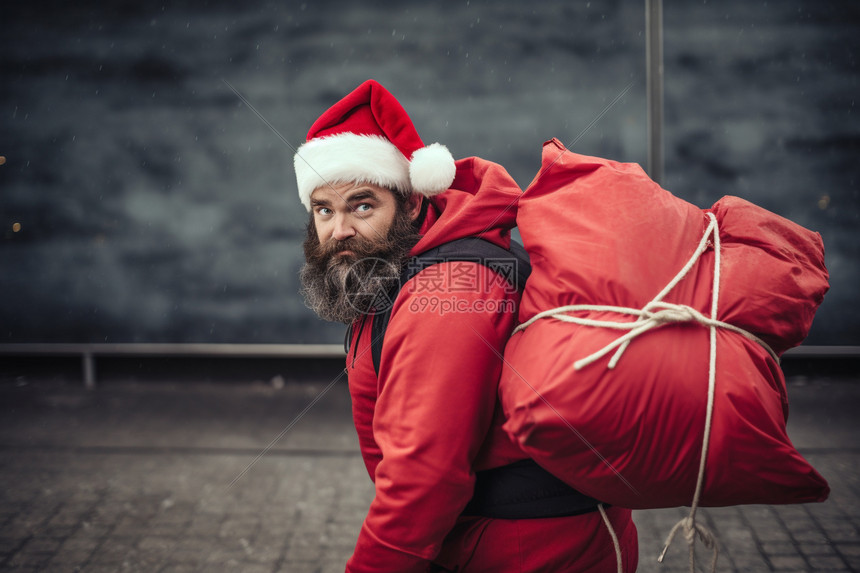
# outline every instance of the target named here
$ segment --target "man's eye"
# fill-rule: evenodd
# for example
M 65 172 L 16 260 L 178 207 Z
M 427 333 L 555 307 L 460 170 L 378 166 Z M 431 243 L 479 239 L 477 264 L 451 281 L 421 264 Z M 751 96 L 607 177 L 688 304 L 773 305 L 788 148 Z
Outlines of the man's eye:
M 372 206 L 366 203 L 363 203 L 358 205 L 355 209 L 358 212 L 366 212 L 372 209 Z
M 318 213 L 323 216 L 326 216 L 330 214 L 331 212 L 332 211 L 328 208 L 322 207 L 318 209 Z

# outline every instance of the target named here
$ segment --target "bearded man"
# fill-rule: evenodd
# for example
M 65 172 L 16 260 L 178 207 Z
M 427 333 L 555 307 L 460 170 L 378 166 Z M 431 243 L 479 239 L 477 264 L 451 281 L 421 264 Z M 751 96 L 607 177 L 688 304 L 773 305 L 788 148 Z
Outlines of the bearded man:
M 376 491 L 347 568 L 348 572 L 490 571 L 494 572 L 635 571 L 638 555 L 636 531 L 629 510 L 610 507 L 604 511 L 611 530 L 603 523 L 597 504 L 533 464 L 503 429 L 504 417 L 497 395 L 505 343 L 516 325 L 519 291 L 486 260 L 446 260 L 421 269 L 398 289 L 403 270 L 439 246 L 474 237 L 508 250 L 521 190 L 501 166 L 475 157 L 455 161 L 440 144 L 424 145 L 404 109 L 383 86 L 370 79 L 325 112 L 311 127 L 306 142 L 298 150 L 294 161 L 300 198 L 311 214 L 304 246 L 307 261 L 301 273 L 306 303 L 324 319 L 349 324 L 347 371 L 361 453 Z M 385 341 L 375 365 L 372 352 L 382 333 Z M 383 315 L 389 322 L 376 330 Z
M 303 287 L 302 293 L 308 306 L 324 319 L 348 324 L 391 303 L 383 298 L 398 282 L 402 265 L 409 255 L 409 251 L 420 240 L 415 223 L 417 195 L 408 199 L 403 195 L 370 183 L 359 184 L 350 182 L 321 188 L 312 195 L 312 210 L 320 215 L 310 219 L 304 244 L 306 263 L 301 272 Z M 358 225 L 347 222 L 353 217 Z M 345 213 L 341 216 L 337 215 L 338 210 Z

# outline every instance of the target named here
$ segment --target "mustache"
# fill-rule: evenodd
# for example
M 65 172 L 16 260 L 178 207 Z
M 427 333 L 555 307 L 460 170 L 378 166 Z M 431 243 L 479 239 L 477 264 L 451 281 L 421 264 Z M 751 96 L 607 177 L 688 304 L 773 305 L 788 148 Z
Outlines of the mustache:
M 358 258 L 362 258 L 371 256 L 388 246 L 388 240 L 384 237 L 377 239 L 369 239 L 356 236 L 341 240 L 330 239 L 324 243 L 320 243 L 317 249 L 317 254 L 322 257 L 326 258 L 330 258 L 339 253 L 345 251 L 351 251 Z
M 399 212 L 385 235 L 366 237 L 358 235 L 341 240 L 330 239 L 320 243 L 312 218 L 309 222 L 306 237 L 303 245 L 306 261 L 300 272 L 302 287 L 301 291 L 306 305 L 324 319 L 348 324 L 364 315 L 385 309 L 379 307 L 384 298 L 380 299 L 399 279 L 400 269 L 408 258 L 410 250 L 420 239 L 416 226 L 405 213 Z M 348 255 L 337 256 L 344 251 L 351 251 Z

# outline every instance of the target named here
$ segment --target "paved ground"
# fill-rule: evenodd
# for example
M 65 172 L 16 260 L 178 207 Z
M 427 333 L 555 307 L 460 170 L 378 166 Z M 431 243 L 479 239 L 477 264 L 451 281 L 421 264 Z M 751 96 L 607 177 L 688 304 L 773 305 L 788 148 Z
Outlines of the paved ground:
M 331 386 L 323 375 L 297 384 L 290 376 L 272 381 L 196 382 L 108 381 L 89 393 L 73 379 L 41 377 L 0 377 L 0 569 L 14 571 L 176 571 L 315 572 L 342 571 L 373 492 L 359 456 L 349 417 L 349 399 L 342 379 Z M 702 510 L 702 518 L 717 533 L 721 550 L 718 571 L 855 571 L 860 569 L 860 485 L 857 408 L 860 403 L 860 378 L 798 377 L 790 378 L 791 416 L 789 428 L 796 445 L 830 482 L 834 493 L 828 503 L 804 506 L 750 506 Z M 641 551 L 640 571 L 684 572 L 688 560 L 678 539 L 662 566 L 654 563 L 665 536 L 685 509 L 636 512 Z

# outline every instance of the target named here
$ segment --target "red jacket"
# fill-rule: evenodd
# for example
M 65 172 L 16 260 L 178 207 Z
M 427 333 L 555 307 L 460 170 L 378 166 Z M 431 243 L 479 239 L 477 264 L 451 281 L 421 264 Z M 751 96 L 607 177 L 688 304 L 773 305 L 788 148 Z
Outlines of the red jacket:
M 502 351 L 516 322 L 518 297 L 501 277 L 480 263 L 454 262 L 436 265 L 419 273 L 404 286 L 394 304 L 385 337 L 378 380 L 374 370 L 370 349 L 372 316 L 355 324 L 347 364 L 354 419 L 362 454 L 376 492 L 346 571 L 400 572 L 425 571 L 472 495 L 475 471 L 504 465 L 526 457 L 501 428 L 503 421 L 497 397 Z M 475 157 L 457 161 L 457 175 L 451 189 L 433 199 L 413 255 L 455 239 L 474 236 L 508 247 L 521 190 L 501 166 Z

